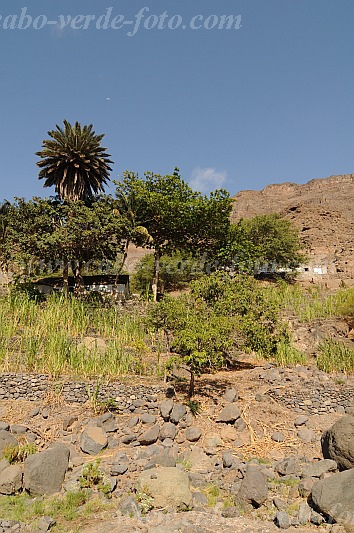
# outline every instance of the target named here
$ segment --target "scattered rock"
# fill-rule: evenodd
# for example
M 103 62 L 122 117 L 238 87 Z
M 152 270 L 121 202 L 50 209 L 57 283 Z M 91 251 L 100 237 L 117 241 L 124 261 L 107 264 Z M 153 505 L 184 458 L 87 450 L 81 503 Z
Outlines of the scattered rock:
M 174 439 L 177 433 L 177 429 L 176 425 L 171 422 L 167 422 L 162 425 L 162 426 L 160 430 L 160 439 L 163 440 L 167 438 Z
M 154 508 L 173 508 L 179 510 L 183 510 L 189 508 L 192 502 L 192 495 L 189 486 L 188 476 L 178 468 L 165 468 L 156 468 L 144 471 L 139 475 L 136 485 L 137 491 L 142 492 L 147 491 L 148 495 L 153 498 Z
M 186 406 L 180 403 L 175 403 L 170 414 L 170 421 L 175 424 L 177 425 L 180 421 L 186 414 L 187 411 Z
M 323 455 L 325 458 L 332 459 L 336 462 L 340 470 L 342 470 L 354 468 L 354 417 L 349 415 L 348 415 L 338 420 L 332 427 L 323 433 L 321 441 Z
M 302 429 L 298 431 L 297 435 L 300 440 L 305 443 L 310 443 L 314 441 L 316 436 L 313 430 L 306 428 L 302 428 Z
M 42 495 L 55 493 L 60 491 L 63 483 L 65 474 L 67 470 L 69 461 L 69 450 L 64 444 L 56 443 L 45 451 L 28 456 L 24 463 L 24 476 L 23 480 L 25 489 L 32 494 Z
M 15 465 L 10 465 L 1 472 L 0 485 L 0 494 L 9 495 L 14 494 L 22 488 L 22 471 L 19 465 L 13 464 Z
M 318 478 L 324 475 L 325 473 L 330 472 L 337 470 L 337 463 L 330 459 L 324 459 L 311 464 L 307 466 L 303 469 L 303 477 L 312 478 L 310 477 Z
M 354 478 L 354 468 L 346 471 L 338 473 L 317 482 L 314 486 L 312 492 L 312 499 L 316 507 L 323 513 L 330 518 L 347 527 L 354 527 L 354 500 L 353 496 Z
M 285 438 L 284 434 L 278 430 L 271 435 L 271 439 L 276 442 L 284 442 Z
M 122 514 L 122 515 L 132 517 L 140 517 L 141 513 L 141 509 L 139 505 L 133 496 L 127 496 L 121 501 L 119 505 L 119 509 Z
M 243 502 L 250 503 L 257 508 L 261 506 L 266 500 L 268 495 L 268 483 L 267 478 L 263 472 L 256 466 L 248 465 L 237 496 L 238 499 Z
M 0 458 L 2 455 L 2 453 L 5 447 L 12 446 L 17 446 L 18 442 L 16 438 L 8 431 L 4 429 L 0 429 Z
M 241 412 L 237 405 L 235 403 L 231 403 L 227 405 L 226 405 L 219 414 L 216 419 L 216 422 L 229 423 L 234 423 L 241 416 Z
M 301 502 L 299 507 L 298 516 L 298 520 L 300 525 L 304 525 L 310 522 L 311 514 L 312 510 L 309 505 L 305 502 Z
M 285 511 L 278 511 L 275 517 L 274 522 L 276 526 L 282 529 L 287 529 L 289 528 L 291 524 L 289 516 Z
M 193 427 L 193 426 L 186 429 L 185 434 L 186 439 L 191 442 L 195 442 L 199 440 L 202 434 L 202 433 L 198 427 Z
M 96 426 L 87 427 L 82 433 L 80 440 L 80 447 L 83 452 L 92 455 L 96 455 L 107 446 L 108 442 L 107 436 L 105 431 L 100 427 Z
M 174 403 L 172 399 L 167 399 L 163 401 L 162 401 L 159 407 L 162 418 L 166 421 L 168 421 L 172 410 L 173 408 Z
M 305 415 L 301 415 L 297 417 L 294 422 L 295 427 L 304 426 L 309 419 L 309 417 Z
M 138 437 L 138 440 L 141 445 L 149 445 L 153 444 L 157 441 L 159 436 L 160 430 L 159 426 L 156 424 L 147 430 L 142 434 Z
M 233 387 L 231 387 L 227 389 L 222 397 L 226 402 L 231 403 L 236 402 L 238 399 L 238 395 L 237 390 Z

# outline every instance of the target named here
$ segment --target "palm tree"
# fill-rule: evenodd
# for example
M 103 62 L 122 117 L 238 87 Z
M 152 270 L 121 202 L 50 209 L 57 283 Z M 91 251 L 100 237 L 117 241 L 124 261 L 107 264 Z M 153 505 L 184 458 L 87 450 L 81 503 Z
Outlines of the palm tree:
M 50 138 L 43 141 L 42 145 L 43 149 L 35 154 L 42 159 L 36 163 L 41 169 L 39 173 L 39 179 L 45 179 L 44 187 L 55 186 L 55 190 L 60 200 L 69 201 L 78 201 L 91 202 L 95 195 L 104 192 L 104 187 L 107 183 L 111 169 L 110 164 L 114 163 L 109 159 L 110 155 L 104 151 L 107 149 L 101 146 L 101 141 L 105 135 L 96 135 L 92 124 L 83 126 L 78 122 L 72 125 L 64 119 L 64 129 L 56 125 L 56 129 L 48 132 Z M 63 292 L 68 293 L 68 260 L 63 257 Z M 76 289 L 80 291 L 82 279 L 81 274 L 81 265 L 77 264 L 74 272 Z
M 92 124 L 82 126 L 77 121 L 73 127 L 68 121 L 64 120 L 64 129 L 56 125 L 56 129 L 47 133 L 51 138 L 43 141 L 43 149 L 35 154 L 42 159 L 36 163 L 41 169 L 39 173 L 39 179 L 45 179 L 44 186 L 48 187 L 55 186 L 55 191 L 61 200 L 78 200 L 89 201 L 96 194 L 103 192 L 109 178 L 109 173 L 112 169 L 109 165 L 113 162 L 109 159 L 110 155 L 105 152 L 106 148 L 101 146 L 101 141 L 104 135 L 95 135 Z

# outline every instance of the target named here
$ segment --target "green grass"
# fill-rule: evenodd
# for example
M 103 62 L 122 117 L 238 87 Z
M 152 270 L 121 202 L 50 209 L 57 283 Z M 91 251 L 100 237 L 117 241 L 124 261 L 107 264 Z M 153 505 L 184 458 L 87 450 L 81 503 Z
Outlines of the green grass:
M 274 299 L 281 308 L 289 315 L 296 316 L 300 321 L 305 323 L 317 319 L 331 318 L 348 315 L 354 308 L 354 287 L 339 290 L 335 292 L 326 291 L 318 287 L 310 288 L 305 289 L 298 285 L 288 285 L 284 283 L 280 283 L 274 289 L 272 294 Z
M 154 365 L 147 364 L 146 360 L 149 350 L 145 343 L 147 336 L 142 318 L 138 312 L 125 312 L 116 307 L 108 308 L 92 307 L 74 298 L 65 299 L 56 295 L 50 296 L 46 302 L 39 304 L 22 295 L 4 297 L 0 299 L 0 363 L 3 371 L 28 371 L 49 373 L 54 376 L 65 374 L 86 377 L 96 376 L 103 374 L 107 377 L 121 375 L 129 373 L 148 374 L 155 371 Z M 98 342 L 92 342 L 88 347 L 85 337 L 98 338 Z
M 54 532 L 64 531 L 67 533 L 74 530 L 67 524 L 90 517 L 91 515 L 106 511 L 114 507 L 107 500 L 97 497 L 91 497 L 88 491 L 79 490 L 79 491 L 68 492 L 61 496 L 48 496 L 37 498 L 31 498 L 25 493 L 15 496 L 1 496 L 0 501 L 0 519 L 5 520 L 14 520 L 35 526 L 39 518 L 45 516 L 51 516 L 57 521 L 57 525 L 50 530 Z
M 318 368 L 328 373 L 339 372 L 349 374 L 354 372 L 354 349 L 352 349 L 344 343 L 335 341 L 330 339 L 325 339 L 319 346 L 317 350 L 319 352 L 316 360 Z

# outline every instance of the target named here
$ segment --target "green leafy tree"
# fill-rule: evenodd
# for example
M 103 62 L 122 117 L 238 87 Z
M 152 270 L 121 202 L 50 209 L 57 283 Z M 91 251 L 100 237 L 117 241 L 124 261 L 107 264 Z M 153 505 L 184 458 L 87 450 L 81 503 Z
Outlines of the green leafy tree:
M 64 119 L 64 129 L 56 124 L 56 129 L 48 132 L 50 139 L 43 140 L 43 149 L 35 154 L 42 159 L 36 163 L 41 169 L 39 173 L 39 179 L 45 179 L 44 186 L 49 187 L 54 186 L 57 196 L 63 200 L 79 200 L 86 201 L 92 199 L 94 195 L 104 192 L 104 185 L 109 181 L 110 165 L 113 162 L 109 159 L 110 155 L 105 152 L 106 148 L 100 146 L 104 135 L 96 135 L 92 124 L 83 126 L 78 122 L 72 125 Z
M 160 272 L 160 260 L 163 255 L 170 255 L 178 251 L 186 251 L 192 253 L 210 252 L 215 249 L 217 244 L 227 233 L 231 208 L 231 199 L 226 191 L 216 191 L 208 198 L 192 190 L 189 186 L 181 177 L 177 168 L 172 175 L 163 176 L 149 172 L 145 174 L 145 179 L 140 179 L 136 176 L 127 183 L 127 194 L 135 198 L 136 203 L 139 207 L 139 225 L 146 229 L 148 237 L 143 246 L 154 250 L 154 273 L 152 285 L 152 289 L 155 301 L 157 296 Z
M 271 214 L 257 216 L 250 219 L 242 219 L 236 224 L 231 225 L 228 233 L 227 242 L 220 249 L 218 253 L 221 266 L 228 267 L 238 272 L 255 273 L 263 268 L 272 271 L 282 268 L 293 270 L 306 259 L 301 250 L 301 244 L 297 230 L 291 223 L 277 214 Z
M 63 202 L 37 198 L 27 201 L 19 199 L 14 206 L 10 226 L 12 242 L 16 243 L 15 254 L 18 261 L 27 264 L 34 260 L 52 264 L 71 264 L 75 278 L 80 278 L 83 265 L 89 261 L 106 260 L 113 260 L 122 246 L 119 236 L 119 226 L 109 199 L 104 198 L 94 202 L 90 207 L 79 201 Z M 78 286 L 81 280 L 77 280 Z

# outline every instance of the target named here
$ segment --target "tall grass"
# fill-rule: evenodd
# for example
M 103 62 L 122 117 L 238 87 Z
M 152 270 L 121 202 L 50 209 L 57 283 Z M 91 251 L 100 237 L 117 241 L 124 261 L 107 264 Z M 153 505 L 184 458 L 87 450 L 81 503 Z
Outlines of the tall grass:
M 352 310 L 354 311 L 354 287 L 345 289 L 341 289 L 335 292 L 324 291 L 317 287 L 305 289 L 297 285 L 288 285 L 280 283 L 273 291 L 273 297 L 279 306 L 289 315 L 293 315 L 302 322 L 309 322 L 313 320 L 343 316 L 347 314 Z
M 52 375 L 67 374 L 86 377 L 100 375 L 108 377 L 129 373 L 151 373 L 151 366 L 148 362 L 149 349 L 145 343 L 146 337 L 143 320 L 137 311 L 128 314 L 117 308 L 94 308 L 74 298 L 66 299 L 57 295 L 50 296 L 46 302 L 39 304 L 24 295 L 12 295 L 0 299 L 0 364 L 3 371 L 30 371 L 48 373 Z
M 337 372 L 341 372 L 347 374 L 354 373 L 354 350 L 342 342 L 338 342 L 331 339 L 326 339 L 319 345 L 318 349 L 317 366 L 322 370 L 328 373 Z

